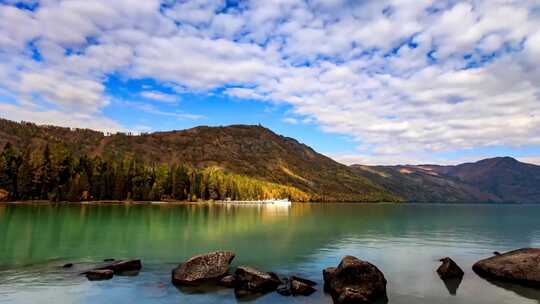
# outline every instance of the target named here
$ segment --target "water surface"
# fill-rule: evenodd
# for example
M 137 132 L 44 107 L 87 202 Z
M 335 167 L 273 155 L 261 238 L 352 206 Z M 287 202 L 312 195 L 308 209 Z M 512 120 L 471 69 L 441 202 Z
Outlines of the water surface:
M 343 255 L 353 255 L 372 262 L 382 270 L 388 281 L 389 303 L 540 303 L 540 291 L 509 284 L 484 281 L 471 271 L 472 263 L 495 252 L 530 246 L 540 247 L 540 205 L 455 205 L 385 204 L 371 205 L 349 204 L 294 204 L 290 207 L 202 205 L 162 205 L 0 205 L 0 302 L 11 303 L 235 303 L 239 301 L 230 289 L 178 289 L 170 284 L 170 272 L 178 263 L 195 254 L 215 250 L 233 250 L 237 255 L 233 265 L 248 265 L 286 275 L 297 274 L 322 283 L 321 269 L 337 265 Z M 90 282 L 76 273 L 91 264 L 110 258 L 142 258 L 144 267 L 138 276 L 117 276 L 110 281 Z M 435 272 L 439 257 L 450 256 L 465 270 L 465 276 L 459 287 L 444 285 Z M 319 291 L 309 297 L 284 297 L 273 293 L 246 302 L 256 303 L 331 303 L 330 297 L 322 292 L 319 284 Z M 63 270 L 59 266 L 68 262 L 77 263 L 73 270 Z

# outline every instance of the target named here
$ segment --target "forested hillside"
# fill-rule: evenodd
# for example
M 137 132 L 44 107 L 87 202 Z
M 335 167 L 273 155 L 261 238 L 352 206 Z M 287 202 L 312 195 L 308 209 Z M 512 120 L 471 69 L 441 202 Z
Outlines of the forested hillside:
M 0 159 L 0 189 L 7 191 L 10 200 L 23 200 L 40 199 L 60 201 L 95 200 L 164 200 L 168 199 L 183 200 L 231 199 L 235 200 L 277 198 L 287 198 L 297 201 L 400 201 L 398 197 L 353 172 L 351 168 L 338 163 L 320 154 L 293 139 L 280 136 L 261 126 L 199 127 L 187 130 L 137 135 L 123 134 L 106 135 L 92 130 L 63 128 L 0 120 L 0 145 L 4 147 Z

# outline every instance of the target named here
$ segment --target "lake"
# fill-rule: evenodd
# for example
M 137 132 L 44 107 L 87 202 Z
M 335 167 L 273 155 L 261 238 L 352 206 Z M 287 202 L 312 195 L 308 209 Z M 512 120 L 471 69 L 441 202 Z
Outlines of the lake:
M 389 303 L 490 303 L 540 303 L 540 291 L 511 284 L 492 283 L 478 277 L 470 268 L 474 262 L 497 251 L 501 252 L 522 247 L 540 247 L 540 205 L 364 204 L 294 204 L 290 207 L 217 205 L 16 205 L 0 205 L 0 303 L 237 303 L 233 291 L 229 289 L 178 289 L 170 284 L 170 272 L 179 263 L 193 255 L 220 249 L 233 251 L 237 254 L 232 266 L 248 265 L 282 275 L 297 274 L 320 283 L 317 292 L 309 297 L 285 297 L 273 293 L 248 301 L 255 303 L 332 303 L 331 298 L 322 292 L 322 268 L 336 266 L 343 255 L 353 255 L 377 265 L 386 276 Z M 76 274 L 89 265 L 105 258 L 142 258 L 143 268 L 138 276 L 117 276 L 107 281 L 91 282 Z M 438 258 L 451 256 L 465 270 L 465 275 L 454 296 L 434 271 L 439 265 Z M 69 262 L 77 263 L 73 269 L 65 270 L 59 266 Z

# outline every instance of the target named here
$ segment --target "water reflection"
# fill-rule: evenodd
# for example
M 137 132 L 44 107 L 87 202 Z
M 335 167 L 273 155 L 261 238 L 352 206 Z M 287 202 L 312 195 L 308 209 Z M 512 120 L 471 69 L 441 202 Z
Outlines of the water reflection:
M 463 279 L 462 277 L 458 277 L 460 278 L 442 279 L 442 280 L 450 295 L 454 295 L 454 297 L 457 293 L 457 291 Z

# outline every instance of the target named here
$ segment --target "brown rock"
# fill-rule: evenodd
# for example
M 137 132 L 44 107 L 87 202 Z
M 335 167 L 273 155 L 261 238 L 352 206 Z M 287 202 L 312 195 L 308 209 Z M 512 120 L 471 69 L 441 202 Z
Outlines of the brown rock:
M 290 280 L 294 280 L 299 281 L 310 286 L 314 286 L 318 284 L 317 283 L 313 281 L 303 278 L 296 276 L 294 276 L 294 275 L 290 277 Z
M 463 270 L 450 258 L 446 257 L 439 260 L 443 263 L 438 267 L 437 272 L 441 279 L 461 278 L 464 274 Z
M 234 275 L 227 275 L 219 280 L 219 285 L 226 287 L 231 288 L 235 287 L 236 283 L 236 279 Z
M 340 263 L 337 268 L 328 268 L 322 271 L 325 283 L 325 289 L 331 293 L 335 303 L 343 304 L 346 303 L 370 303 L 382 299 L 386 299 L 386 280 L 382 272 L 375 266 L 368 262 L 360 260 L 352 256 L 345 256 Z
M 488 278 L 503 280 L 524 285 L 536 287 L 540 287 L 540 248 L 524 248 L 512 251 L 481 260 L 473 265 L 473 270 L 479 275 Z
M 209 253 L 197 255 L 192 257 L 173 270 L 172 275 L 172 283 L 176 285 L 197 285 L 205 281 L 218 280 L 228 274 L 229 266 L 235 255 L 233 252 L 227 251 L 218 251 Z
M 308 296 L 315 292 L 317 290 L 310 285 L 302 281 L 291 278 L 289 282 L 290 286 L 290 290 L 292 295 L 299 295 Z
M 101 270 L 105 269 L 112 270 L 115 274 L 119 274 L 123 272 L 135 271 L 139 271 L 142 267 L 142 265 L 141 260 L 137 259 L 133 260 L 123 260 L 117 261 L 105 266 L 104 266 L 97 268 Z
M 245 266 L 239 266 L 235 272 L 235 276 L 237 281 L 235 290 L 237 294 L 245 294 L 246 292 L 253 293 L 263 293 L 272 291 L 276 290 L 278 286 L 282 284 L 281 280 L 275 274 L 271 273 L 263 272 L 251 267 Z
M 111 270 L 107 269 L 97 269 L 95 270 L 91 270 L 87 272 L 86 273 L 86 277 L 89 278 L 87 279 L 92 281 L 101 280 L 107 280 L 112 278 L 114 274 L 115 273 Z

